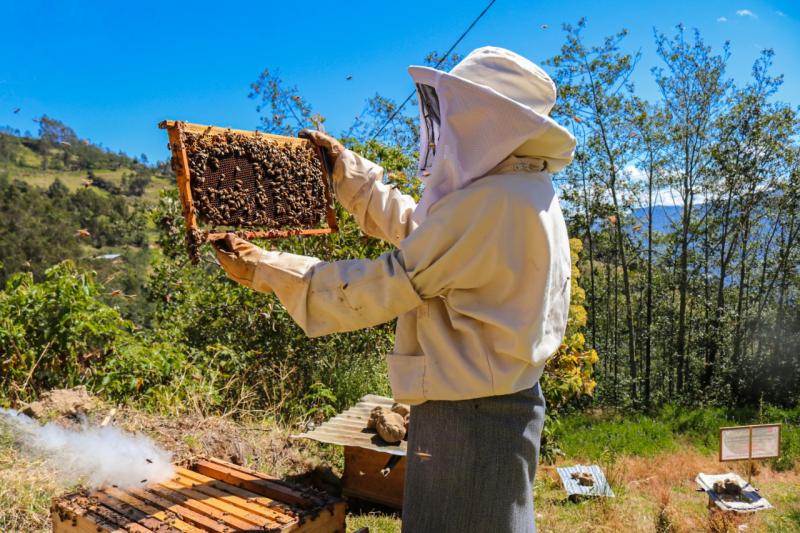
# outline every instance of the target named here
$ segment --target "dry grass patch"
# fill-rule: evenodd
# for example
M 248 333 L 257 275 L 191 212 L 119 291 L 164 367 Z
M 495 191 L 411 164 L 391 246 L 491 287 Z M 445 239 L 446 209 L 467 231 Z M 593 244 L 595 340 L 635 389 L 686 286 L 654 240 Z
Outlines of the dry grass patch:
M 17 532 L 39 532 L 50 531 L 49 509 L 51 498 L 67 488 L 58 484 L 57 475 L 40 462 L 28 460 L 10 447 L 10 436 L 0 433 L 0 531 Z
M 748 516 L 738 516 L 709 511 L 706 506 L 708 497 L 696 491 L 695 477 L 699 472 L 718 473 L 732 470 L 746 476 L 743 465 L 721 464 L 713 457 L 692 450 L 646 457 L 624 456 L 600 465 L 604 468 L 617 498 L 589 500 L 573 503 L 567 502 L 554 467 L 541 467 L 537 485 L 536 498 L 538 526 L 541 532 L 636 532 L 683 533 L 696 532 L 725 533 L 739 531 L 739 526 L 746 526 L 748 532 L 783 532 L 800 531 L 800 471 L 775 472 L 762 465 L 754 475 L 753 483 L 777 509 Z M 581 461 L 559 461 L 558 466 Z

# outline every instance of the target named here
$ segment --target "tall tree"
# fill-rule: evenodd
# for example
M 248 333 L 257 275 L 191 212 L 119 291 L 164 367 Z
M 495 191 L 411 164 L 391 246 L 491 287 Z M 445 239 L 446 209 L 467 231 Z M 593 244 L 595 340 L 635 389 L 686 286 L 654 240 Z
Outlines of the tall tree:
M 687 306 L 689 299 L 689 265 L 690 243 L 694 236 L 692 227 L 696 199 L 710 161 L 707 150 L 714 139 L 713 123 L 721 108 L 731 83 L 725 76 L 726 63 L 729 56 L 729 44 L 725 44 L 721 54 L 715 54 L 696 30 L 688 40 L 684 25 L 678 25 L 676 35 L 671 38 L 656 32 L 655 37 L 658 54 L 665 66 L 652 69 L 662 96 L 667 121 L 667 132 L 669 136 L 670 154 L 667 175 L 672 177 L 671 187 L 678 193 L 682 206 L 678 243 L 679 257 L 676 274 L 679 293 L 677 333 L 675 343 L 677 374 L 676 386 L 679 394 L 684 391 L 689 367 L 687 359 Z
M 661 184 L 663 168 L 666 162 L 665 154 L 666 142 L 664 134 L 665 116 L 661 109 L 636 97 L 631 105 L 632 136 L 638 141 L 637 164 L 644 174 L 646 181 L 646 223 L 647 229 L 646 248 L 645 308 L 646 316 L 642 334 L 644 343 L 643 403 L 648 409 L 651 405 L 652 384 L 653 289 L 654 285 L 653 273 L 654 253 L 654 223 L 655 193 Z
M 566 42 L 558 54 L 547 62 L 556 69 L 555 78 L 561 94 L 561 104 L 555 113 L 567 119 L 581 122 L 587 129 L 587 139 L 583 147 L 610 195 L 612 213 L 609 220 L 614 228 L 616 255 L 621 267 L 625 308 L 630 396 L 635 402 L 638 396 L 637 334 L 634 324 L 634 311 L 627 239 L 623 229 L 624 217 L 620 186 L 624 168 L 632 150 L 632 144 L 626 106 L 631 97 L 632 87 L 629 81 L 640 54 L 631 55 L 622 51 L 620 45 L 628 33 L 626 29 L 604 38 L 600 45 L 588 46 L 582 41 L 587 19 L 582 19 L 574 26 L 565 23 Z

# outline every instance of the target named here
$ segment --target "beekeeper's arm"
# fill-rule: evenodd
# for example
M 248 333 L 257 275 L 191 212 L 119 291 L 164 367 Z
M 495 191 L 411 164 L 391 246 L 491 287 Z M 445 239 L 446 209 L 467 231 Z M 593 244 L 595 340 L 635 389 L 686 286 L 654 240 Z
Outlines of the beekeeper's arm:
M 502 201 L 485 198 L 481 202 L 455 209 L 443 205 L 430 213 L 422 226 L 400 244 L 400 248 L 372 260 L 350 260 L 328 263 L 309 257 L 274 251 L 265 251 L 246 241 L 230 236 L 233 252 L 228 253 L 216 242 L 217 256 L 230 277 L 250 287 L 263 292 L 274 291 L 292 317 L 310 337 L 369 327 L 386 322 L 420 305 L 422 300 L 444 295 L 450 290 L 479 287 L 485 284 L 495 275 L 503 240 L 497 225 L 489 222 L 496 214 L 481 212 L 504 208 Z
M 299 135 L 309 139 L 321 148 L 333 171 L 332 178 L 336 197 L 343 207 L 354 216 L 363 232 L 371 236 L 390 242 L 396 246 L 411 233 L 415 226 L 411 219 L 416 203 L 412 197 L 401 193 L 391 186 L 382 182 L 384 168 L 345 148 L 334 138 L 324 133 L 312 130 L 303 130 Z

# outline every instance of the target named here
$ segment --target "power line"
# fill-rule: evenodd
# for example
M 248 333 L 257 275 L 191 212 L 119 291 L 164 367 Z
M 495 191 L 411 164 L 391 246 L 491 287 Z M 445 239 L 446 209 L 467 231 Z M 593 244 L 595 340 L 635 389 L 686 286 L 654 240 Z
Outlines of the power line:
M 434 68 L 440 67 L 455 48 L 465 37 L 492 6 L 497 0 L 491 0 L 488 4 L 459 37 L 436 64 Z M 381 126 L 376 133 L 372 136 L 371 140 L 376 139 L 382 132 L 394 119 L 397 115 L 412 98 L 416 92 L 416 90 L 412 90 L 412 91 L 401 104 Z

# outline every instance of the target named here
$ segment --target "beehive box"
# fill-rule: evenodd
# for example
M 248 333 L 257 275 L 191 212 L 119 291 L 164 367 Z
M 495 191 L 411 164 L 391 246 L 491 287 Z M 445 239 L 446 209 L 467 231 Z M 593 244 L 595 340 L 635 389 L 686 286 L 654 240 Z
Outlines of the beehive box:
M 388 444 L 379 437 L 374 429 L 367 428 L 367 421 L 373 408 L 380 406 L 389 410 L 394 402 L 391 398 L 367 394 L 357 404 L 313 429 L 292 437 L 313 439 L 320 442 L 344 446 L 345 467 L 342 479 L 343 495 L 399 509 L 402 509 L 406 464 L 407 444 L 405 440 L 398 444 Z
M 199 459 L 184 467 L 176 467 L 176 477 L 171 481 L 135 489 L 123 490 L 113 487 L 87 492 L 73 493 L 54 500 L 51 512 L 54 533 L 130 532 L 135 533 L 262 532 L 345 533 L 345 502 L 311 489 L 299 490 L 263 474 L 216 459 Z

